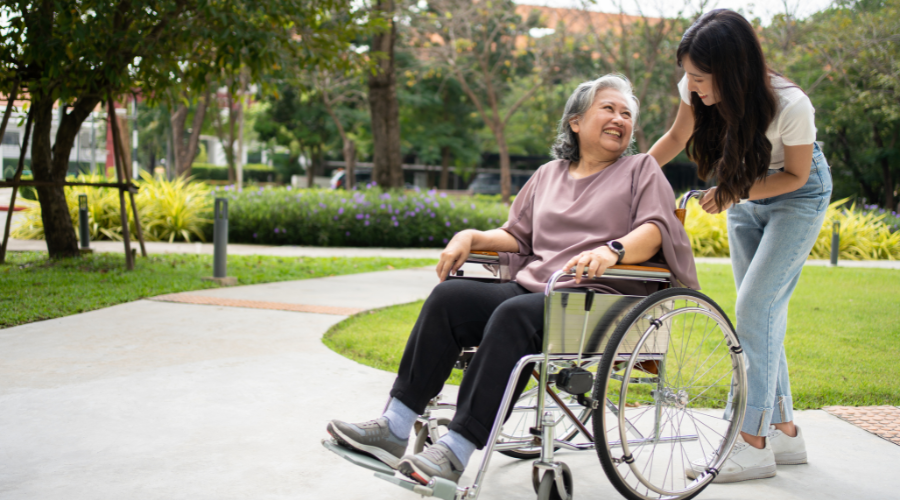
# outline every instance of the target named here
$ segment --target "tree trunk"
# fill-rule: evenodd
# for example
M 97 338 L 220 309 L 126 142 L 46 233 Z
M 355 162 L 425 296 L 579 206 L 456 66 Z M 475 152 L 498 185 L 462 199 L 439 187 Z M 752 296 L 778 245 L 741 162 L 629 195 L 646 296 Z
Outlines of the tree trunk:
M 218 108 L 215 114 L 214 119 L 216 134 L 224 150 L 228 167 L 228 181 L 234 183 L 236 180 L 234 165 L 234 121 L 235 115 L 233 111 L 233 97 L 230 90 L 230 81 L 227 96 L 228 117 L 229 123 L 229 129 L 227 134 L 222 123 L 221 108 Z M 236 189 L 241 190 L 241 186 L 238 185 Z
M 242 189 L 242 185 L 237 183 L 238 180 L 236 168 L 235 147 L 236 132 L 235 129 L 236 121 L 237 117 L 234 106 L 234 96 L 229 87 L 227 102 L 228 102 L 229 124 L 228 147 L 226 151 L 226 156 L 228 164 L 229 174 L 229 180 L 236 183 L 236 186 L 239 191 Z
M 500 171 L 501 199 L 502 203 L 509 205 L 511 193 L 511 183 L 510 160 L 508 146 L 505 137 L 505 129 L 501 126 L 495 129 L 495 137 L 497 141 L 500 159 Z
M 882 171 L 885 195 L 884 200 L 884 207 L 889 210 L 893 210 L 895 206 L 893 194 L 893 183 L 890 166 L 884 147 L 883 141 L 877 124 L 873 121 L 873 136 L 875 144 L 880 150 L 880 162 L 882 167 Z
M 441 150 L 441 168 L 442 166 L 441 173 L 439 184 L 439 189 L 444 190 L 448 190 L 449 178 L 449 170 L 451 155 L 449 146 L 443 146 Z
M 16 80 L 11 91 L 7 97 L 7 106 L 2 119 L 2 123 L 0 123 L 0 140 L 2 140 L 4 136 L 11 113 L 14 106 L 19 84 L 18 80 Z M 0 169 L 2 169 L 2 164 L 0 164 Z
M 176 170 L 176 176 L 187 177 L 191 175 L 191 166 L 198 152 L 200 135 L 211 93 L 208 89 L 206 93 L 198 103 L 192 122 L 192 127 L 186 145 L 184 141 L 184 127 L 188 112 L 187 106 L 181 105 L 171 117 L 172 130 L 174 138 L 173 145 Z
M 121 117 L 115 114 L 119 130 L 121 135 L 120 139 L 122 144 L 123 167 L 125 178 L 124 183 L 129 179 L 133 179 L 133 166 L 131 154 L 131 131 L 129 121 L 125 116 Z M 127 117 L 127 98 L 123 104 Z
M 855 178 L 862 188 L 866 198 L 873 200 L 877 199 L 874 189 L 865 181 L 861 172 L 855 165 L 852 160 L 851 152 L 852 150 L 847 137 L 847 132 L 845 126 L 838 130 L 838 138 L 842 148 L 842 159 L 844 163 L 853 173 Z
M 322 176 L 326 173 L 326 164 L 323 153 L 321 144 L 317 144 L 312 148 L 313 154 L 313 170 L 315 175 Z
M 387 31 L 374 35 L 371 50 L 383 53 L 385 57 L 378 60 L 375 74 L 370 74 L 368 82 L 369 90 L 368 94 L 373 138 L 373 180 L 383 188 L 403 187 L 402 160 L 400 145 L 399 110 L 396 87 L 394 47 L 397 35 L 394 21 L 390 19 L 390 27 Z M 393 0 L 376 0 L 374 10 L 386 13 L 389 20 L 394 10 Z
M 188 107 L 181 103 L 171 115 L 170 119 L 170 123 L 172 131 L 172 151 L 173 161 L 175 168 L 175 175 L 180 176 L 185 169 L 182 158 L 187 155 L 183 154 L 184 147 L 183 142 L 186 118 L 188 113 Z
M 647 139 L 642 127 L 638 126 L 636 131 L 634 129 L 634 134 L 638 150 L 638 152 L 642 153 L 646 153 L 648 150 L 650 145 Z
M 51 258 L 71 257 L 79 255 L 77 239 L 62 186 L 37 186 L 36 190 L 41 208 L 41 213 L 48 253 Z M 35 181 L 52 182 L 64 182 L 67 169 L 55 169 L 51 144 L 51 129 L 54 99 L 47 97 L 33 96 L 32 105 L 34 109 L 34 118 L 32 148 L 32 162 L 31 167 Z
M 356 149 L 355 142 L 349 138 L 345 138 L 343 142 L 343 153 L 345 164 L 345 189 L 350 190 L 356 186 L 355 173 L 355 167 L 357 158 L 356 155 Z
M 328 88 L 322 88 L 321 90 L 326 110 L 334 123 L 342 139 L 343 148 L 342 149 L 345 166 L 345 178 L 344 185 L 345 189 L 350 190 L 354 188 L 356 183 L 355 177 L 356 151 L 355 143 L 348 135 L 335 111 L 328 93 Z
M 237 137 L 232 136 L 232 144 L 237 140 L 236 177 L 236 183 L 240 191 L 244 181 L 243 171 L 244 163 L 244 103 L 243 99 L 245 95 L 245 89 L 247 85 L 247 75 L 245 71 L 242 71 L 239 80 L 240 85 L 237 103 L 238 108 L 237 112 L 238 128 Z M 234 112 L 234 108 L 232 105 L 231 112 Z M 232 124 L 232 130 L 235 128 Z
M 306 168 L 307 184 L 307 188 L 314 188 L 315 166 L 312 150 L 310 147 L 308 155 L 308 160 Z

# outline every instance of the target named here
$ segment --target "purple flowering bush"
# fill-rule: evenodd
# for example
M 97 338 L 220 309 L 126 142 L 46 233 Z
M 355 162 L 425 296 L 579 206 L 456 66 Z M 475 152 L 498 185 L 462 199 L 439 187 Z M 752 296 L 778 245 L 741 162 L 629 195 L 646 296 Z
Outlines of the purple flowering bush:
M 490 200 L 448 197 L 433 190 L 408 192 L 388 191 L 372 186 L 366 189 L 351 191 L 315 189 L 267 188 L 247 189 L 239 193 L 230 187 L 220 188 L 214 192 L 214 196 L 229 198 L 229 241 L 235 243 L 255 243 L 277 245 L 412 247 L 443 247 L 455 233 L 468 228 L 485 230 L 499 227 L 507 220 L 508 207 Z
M 900 213 L 882 208 L 874 204 L 869 205 L 863 204 L 861 209 L 859 210 L 864 213 L 871 213 L 877 216 L 883 215 L 885 217 L 881 220 L 890 228 L 891 232 L 895 232 L 900 231 Z

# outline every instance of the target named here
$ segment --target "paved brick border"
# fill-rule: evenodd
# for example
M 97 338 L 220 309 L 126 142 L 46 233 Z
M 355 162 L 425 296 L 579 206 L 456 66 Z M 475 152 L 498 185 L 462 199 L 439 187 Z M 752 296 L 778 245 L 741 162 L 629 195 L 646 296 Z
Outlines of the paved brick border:
M 207 305 L 276 310 L 349 316 L 363 311 L 364 309 L 314 305 L 270 302 L 222 298 L 182 293 L 175 293 L 149 298 L 149 300 L 191 304 Z
M 887 406 L 850 407 L 844 406 L 830 406 L 822 409 L 833 415 L 900 446 L 900 407 Z

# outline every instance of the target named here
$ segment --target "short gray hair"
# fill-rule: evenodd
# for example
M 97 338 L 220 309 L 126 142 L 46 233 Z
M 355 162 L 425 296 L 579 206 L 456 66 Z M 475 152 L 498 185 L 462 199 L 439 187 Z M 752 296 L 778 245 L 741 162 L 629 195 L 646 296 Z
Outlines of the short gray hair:
M 607 74 L 595 80 L 581 83 L 575 90 L 567 101 L 563 115 L 558 126 L 558 134 L 555 142 L 551 148 L 551 154 L 558 159 L 578 161 L 581 157 L 577 134 L 572 131 L 570 120 L 583 116 L 593 103 L 596 93 L 609 87 L 618 90 L 625 96 L 632 114 L 633 127 L 637 125 L 639 114 L 639 102 L 628 79 L 622 74 Z M 634 135 L 633 130 L 629 141 L 629 151 L 633 147 Z

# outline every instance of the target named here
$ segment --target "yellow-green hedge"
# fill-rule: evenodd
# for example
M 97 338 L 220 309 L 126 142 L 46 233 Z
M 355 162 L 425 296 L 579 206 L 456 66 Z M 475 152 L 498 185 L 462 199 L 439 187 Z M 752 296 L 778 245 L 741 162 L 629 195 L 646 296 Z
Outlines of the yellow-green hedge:
M 189 241 L 193 239 L 206 240 L 206 232 L 212 223 L 211 210 L 213 199 L 209 195 L 211 188 L 203 183 L 192 183 L 187 179 L 179 178 L 169 181 L 161 177 L 155 178 L 144 172 L 141 181 L 137 182 L 140 191 L 135 195 L 145 240 L 150 241 Z M 91 240 L 122 240 L 122 230 L 118 189 L 73 186 L 64 188 L 74 228 L 78 228 L 78 196 L 85 193 L 88 197 L 88 210 Z M 25 219 L 12 230 L 11 237 L 26 239 L 43 239 L 44 235 L 40 205 L 25 210 Z M 108 182 L 107 178 L 97 175 L 82 174 L 77 177 L 78 182 Z M 126 207 L 132 235 L 134 230 L 134 218 L 129 199 L 126 195 Z
M 900 260 L 900 231 L 891 233 L 890 226 L 883 221 L 887 214 L 877 214 L 873 211 L 867 212 L 858 210 L 854 204 L 842 208 L 849 199 L 843 199 L 831 203 L 828 208 L 825 221 L 810 255 L 812 259 L 830 259 L 833 222 L 840 222 L 840 233 L 839 258 L 846 260 Z M 696 200 L 692 199 L 688 205 L 685 225 L 695 256 L 700 257 L 729 257 L 729 250 L 725 213 L 714 215 L 709 214 L 702 210 Z

